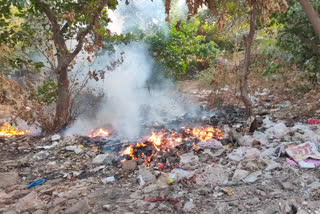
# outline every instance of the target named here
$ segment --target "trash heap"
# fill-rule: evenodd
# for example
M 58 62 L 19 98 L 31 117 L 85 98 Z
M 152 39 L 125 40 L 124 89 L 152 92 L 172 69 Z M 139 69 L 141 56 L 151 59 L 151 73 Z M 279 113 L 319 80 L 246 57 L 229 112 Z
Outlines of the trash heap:
M 239 132 L 243 123 L 238 121 L 223 124 L 214 120 L 224 134 L 223 138 L 197 142 L 188 149 L 177 146 L 171 148 L 168 152 L 155 155 L 148 165 L 142 160 L 128 158 L 124 161 L 119 160 L 120 152 L 127 148 L 130 142 L 118 139 L 95 140 L 91 138 L 78 136 L 62 137 L 58 135 L 42 137 L 27 136 L 12 138 L 1 138 L 0 145 L 0 213 L 12 214 L 17 213 L 128 213 L 256 213 L 260 214 L 271 213 L 320 213 L 320 179 L 319 175 L 320 155 L 320 125 L 315 123 L 298 123 L 288 126 L 285 121 L 273 121 L 270 117 L 265 117 L 260 128 L 250 135 Z M 211 117 L 202 120 L 210 121 Z

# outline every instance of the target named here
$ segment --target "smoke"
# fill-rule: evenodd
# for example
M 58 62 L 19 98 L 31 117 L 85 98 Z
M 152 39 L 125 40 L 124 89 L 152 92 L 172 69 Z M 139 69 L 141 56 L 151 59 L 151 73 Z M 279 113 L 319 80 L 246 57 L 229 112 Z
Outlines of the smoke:
M 66 131 L 66 135 L 77 134 L 86 134 L 91 129 L 110 126 L 118 132 L 121 136 L 133 138 L 139 135 L 142 123 L 148 120 L 157 121 L 161 121 L 165 118 L 169 118 L 179 115 L 184 111 L 184 107 L 178 103 L 174 98 L 170 98 L 169 94 L 173 94 L 169 87 L 171 83 L 167 80 L 161 80 L 161 89 L 152 87 L 152 83 L 148 82 L 152 74 L 152 70 L 154 65 L 154 60 L 150 55 L 148 49 L 148 45 L 142 42 L 133 42 L 127 45 L 120 45 L 116 47 L 116 53 L 112 58 L 106 54 L 98 57 L 93 66 L 98 70 L 109 64 L 109 62 L 119 57 L 121 52 L 124 52 L 124 62 L 113 71 L 107 72 L 103 81 L 95 82 L 90 82 L 89 86 L 101 88 L 105 95 L 96 114 L 96 118 L 89 118 L 81 117 Z M 146 34 L 151 33 L 155 26 L 164 30 L 168 30 L 165 21 L 166 14 L 162 0 L 147 1 L 143 0 L 135 0 L 126 5 L 124 1 L 120 1 L 117 10 L 109 13 L 113 22 L 108 28 L 115 33 L 126 33 L 133 32 L 137 29 L 143 30 Z

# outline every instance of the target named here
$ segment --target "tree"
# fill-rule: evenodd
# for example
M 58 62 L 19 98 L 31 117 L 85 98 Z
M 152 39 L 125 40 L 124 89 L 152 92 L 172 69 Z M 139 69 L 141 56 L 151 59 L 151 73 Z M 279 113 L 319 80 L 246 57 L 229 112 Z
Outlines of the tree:
M 271 14 L 287 10 L 287 4 L 285 0 L 247 0 L 243 1 L 238 1 L 238 6 L 243 8 L 249 11 L 250 17 L 249 33 L 245 38 L 245 42 L 246 46 L 245 51 L 245 57 L 241 74 L 240 85 L 241 98 L 246 108 L 248 118 L 252 118 L 251 122 L 256 121 L 252 109 L 252 104 L 248 94 L 248 86 L 247 82 L 250 71 L 250 65 L 251 49 L 252 43 L 255 33 L 257 18 L 259 18 L 260 25 L 264 24 L 268 21 Z M 197 0 L 193 1 L 189 0 L 186 0 L 190 16 L 197 14 L 200 7 L 204 5 L 211 11 L 213 15 L 217 17 L 217 24 L 220 29 L 225 28 L 229 8 L 227 4 L 235 1 L 221 0 Z M 166 0 L 166 12 L 168 15 L 167 20 L 169 20 L 170 4 L 172 0 Z
M 306 14 L 298 1 L 294 0 L 288 0 L 289 7 L 286 13 L 280 14 L 273 17 L 272 21 L 276 21 L 277 25 L 282 26 L 282 27 L 278 29 L 277 38 L 277 45 L 287 52 L 287 56 L 286 60 L 299 66 L 305 72 L 305 76 L 313 85 L 319 82 L 319 73 L 320 69 L 319 65 L 320 59 L 320 39 L 315 31 Z M 320 3 L 314 0 L 313 4 L 313 8 L 317 9 L 317 12 L 319 15 Z
M 102 43 L 105 37 L 109 35 L 109 31 L 105 28 L 110 20 L 109 20 L 106 8 L 115 9 L 117 4 L 117 0 L 59 0 L 55 1 L 35 0 L 31 0 L 28 4 L 21 0 L 15 0 L 7 2 L 3 1 L 0 4 L 0 11 L 4 17 L 11 17 L 10 8 L 13 6 L 18 7 L 20 14 L 18 15 L 29 21 L 22 23 L 25 36 L 31 28 L 30 23 L 37 25 L 33 21 L 39 19 L 47 21 L 47 24 L 42 24 L 42 31 L 48 31 L 48 37 L 54 44 L 54 48 L 47 50 L 47 58 L 52 70 L 56 76 L 57 82 L 57 90 L 56 111 L 54 125 L 57 131 L 66 126 L 70 118 L 70 96 L 68 72 L 72 67 L 76 58 L 83 49 L 88 53 L 93 55 L 102 47 Z M 17 32 L 6 31 L 1 34 L 1 42 L 5 41 L 9 38 L 15 38 L 13 34 L 17 35 Z M 76 46 L 67 45 L 70 40 L 76 40 Z M 1 18 L 0 23 L 3 26 L 7 26 L 7 23 Z M 23 40 L 24 38 L 20 36 L 19 39 Z
M 313 8 L 312 3 L 308 0 L 298 0 L 302 7 L 304 11 L 307 16 L 308 19 L 312 25 L 314 29 L 314 30 L 319 38 L 320 40 L 320 19 L 319 15 Z

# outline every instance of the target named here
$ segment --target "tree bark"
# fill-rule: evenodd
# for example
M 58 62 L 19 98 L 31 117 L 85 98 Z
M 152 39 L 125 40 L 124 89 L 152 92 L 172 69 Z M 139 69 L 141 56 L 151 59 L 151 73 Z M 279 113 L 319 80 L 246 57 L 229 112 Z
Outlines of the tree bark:
M 69 63 L 65 62 L 66 63 L 62 62 L 61 61 L 62 65 L 58 66 L 58 77 L 57 75 L 58 81 L 57 93 L 56 108 L 56 112 L 55 119 L 54 123 L 56 130 L 60 130 L 60 129 L 65 127 L 67 124 L 69 120 L 70 114 L 70 93 L 69 88 L 68 69 Z
M 249 97 L 248 92 L 248 75 L 250 74 L 250 70 L 249 70 L 251 61 L 250 63 L 251 49 L 253 40 L 255 33 L 255 24 L 256 20 L 257 8 L 253 6 L 250 13 L 250 27 L 249 34 L 245 37 L 246 47 L 245 52 L 244 67 L 241 74 L 240 85 L 241 99 L 244 104 L 246 108 L 246 112 L 248 117 L 254 116 L 252 107 L 252 103 Z
M 71 95 L 70 94 L 68 74 L 68 68 L 70 64 L 76 57 L 82 49 L 84 44 L 84 40 L 87 35 L 92 31 L 96 23 L 99 19 L 100 14 L 103 9 L 107 4 L 108 0 L 102 0 L 99 6 L 93 13 L 92 19 L 84 31 L 78 33 L 77 38 L 78 43 L 73 51 L 71 53 L 67 48 L 65 40 L 63 36 L 68 27 L 68 23 L 61 28 L 58 22 L 53 10 L 44 2 L 40 0 L 35 0 L 36 6 L 40 8 L 41 12 L 45 14 L 49 20 L 51 24 L 53 36 L 54 43 L 57 51 L 57 58 L 58 64 L 55 72 L 57 76 L 57 82 L 58 84 L 57 89 L 56 112 L 54 124 L 54 131 L 58 131 L 67 126 L 70 118 L 71 105 L 70 100 Z
M 307 16 L 308 19 L 312 25 L 316 33 L 320 40 L 320 18 L 318 12 L 314 10 L 310 1 L 311 0 L 299 0 L 300 5 L 301 3 L 302 8 Z

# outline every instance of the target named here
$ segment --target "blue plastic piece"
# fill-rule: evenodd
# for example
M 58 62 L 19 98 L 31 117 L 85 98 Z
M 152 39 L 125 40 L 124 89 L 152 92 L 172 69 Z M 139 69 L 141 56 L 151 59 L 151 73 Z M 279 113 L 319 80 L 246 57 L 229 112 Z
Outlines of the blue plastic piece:
M 44 179 L 40 179 L 40 180 L 35 181 L 31 183 L 28 187 L 28 189 L 32 188 L 33 186 L 37 186 L 42 184 L 46 182 L 48 180 Z

